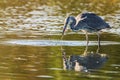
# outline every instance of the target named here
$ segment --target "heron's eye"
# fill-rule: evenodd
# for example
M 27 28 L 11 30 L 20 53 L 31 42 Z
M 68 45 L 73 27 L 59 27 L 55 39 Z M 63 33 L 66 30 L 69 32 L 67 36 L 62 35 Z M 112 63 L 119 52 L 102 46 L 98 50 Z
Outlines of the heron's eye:
M 66 18 L 64 22 L 64 24 L 67 24 L 68 22 L 68 18 Z
M 64 25 L 66 22 L 66 18 L 64 21 Z
M 74 21 L 70 19 L 69 22 L 72 23 Z

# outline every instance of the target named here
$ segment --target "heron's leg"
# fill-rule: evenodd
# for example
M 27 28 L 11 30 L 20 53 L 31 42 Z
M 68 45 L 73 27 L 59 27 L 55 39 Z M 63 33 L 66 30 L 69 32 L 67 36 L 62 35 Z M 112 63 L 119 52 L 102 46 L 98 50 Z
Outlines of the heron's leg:
M 99 52 L 100 46 L 100 36 L 99 32 L 97 32 L 98 40 L 98 45 L 97 54 Z
M 88 37 L 88 33 L 86 31 L 86 35 L 87 47 L 88 47 L 89 42 Z
M 88 54 L 87 53 L 89 41 L 88 38 L 88 33 L 86 31 L 86 39 L 87 43 L 86 48 L 84 52 L 84 55 Z

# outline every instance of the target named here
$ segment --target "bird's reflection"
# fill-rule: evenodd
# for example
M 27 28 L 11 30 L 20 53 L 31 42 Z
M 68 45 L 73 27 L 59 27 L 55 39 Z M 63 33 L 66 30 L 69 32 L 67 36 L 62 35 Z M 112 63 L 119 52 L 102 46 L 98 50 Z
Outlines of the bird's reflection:
M 65 70 L 72 70 L 79 71 L 88 72 L 92 69 L 96 69 L 99 68 L 107 61 L 108 57 L 106 54 L 102 54 L 98 52 L 87 52 L 86 50 L 88 49 L 85 49 L 85 51 L 82 55 L 71 55 L 68 57 L 66 57 L 66 53 L 63 49 L 62 51 L 63 61 L 63 65 Z

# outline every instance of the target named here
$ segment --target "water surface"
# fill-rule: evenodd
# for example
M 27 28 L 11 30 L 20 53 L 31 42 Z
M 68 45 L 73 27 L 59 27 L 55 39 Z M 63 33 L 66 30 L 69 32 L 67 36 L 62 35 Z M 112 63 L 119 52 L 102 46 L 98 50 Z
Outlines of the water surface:
M 119 64 L 120 58 L 119 60 L 120 52 L 120 27 L 119 29 L 120 23 L 120 1 L 118 0 L 110 0 L 112 1 L 104 0 L 81 0 L 77 1 L 71 0 L 57 0 L 59 1 L 51 0 L 34 0 L 36 1 L 31 0 L 27 1 L 27 0 L 22 1 L 18 0 L 12 0 L 8 1 L 4 0 L 1 0 L 0 3 L 0 57 L 0 79 L 3 80 L 9 80 L 7 79 L 16 80 L 29 80 L 27 79 L 34 80 L 71 80 L 69 79 L 78 80 L 97 80 L 95 79 L 102 80 L 119 80 L 120 78 L 120 62 Z M 101 47 L 98 53 L 104 56 L 107 56 L 107 60 L 97 69 L 91 69 L 87 71 L 76 71 L 73 69 L 68 70 L 68 69 L 64 70 L 63 51 L 65 52 L 67 58 L 71 58 L 68 56 L 80 56 L 85 57 L 83 56 L 86 46 L 85 35 L 81 32 L 76 32 L 76 33 L 69 30 L 67 31 L 66 32 L 64 37 L 62 41 L 61 38 L 61 34 L 64 23 L 64 20 L 66 16 L 71 15 L 75 16 L 82 12 L 94 12 L 100 16 L 108 22 L 112 28 L 113 29 L 107 30 L 103 30 L 101 34 Z M 96 34 L 89 34 L 89 39 L 90 41 L 87 53 L 96 53 L 97 47 L 98 49 L 97 42 L 97 38 Z

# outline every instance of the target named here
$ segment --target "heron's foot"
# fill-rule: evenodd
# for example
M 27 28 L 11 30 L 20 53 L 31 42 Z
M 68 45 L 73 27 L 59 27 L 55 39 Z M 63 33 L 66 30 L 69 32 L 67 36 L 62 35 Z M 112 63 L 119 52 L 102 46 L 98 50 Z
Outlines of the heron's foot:
M 99 45 L 96 51 L 96 53 L 99 53 L 100 49 L 100 47 Z
M 98 45 L 98 47 L 96 51 L 96 53 L 99 53 L 100 49 L 100 45 Z
M 86 56 L 87 54 L 87 50 L 85 50 L 83 54 L 83 56 Z

